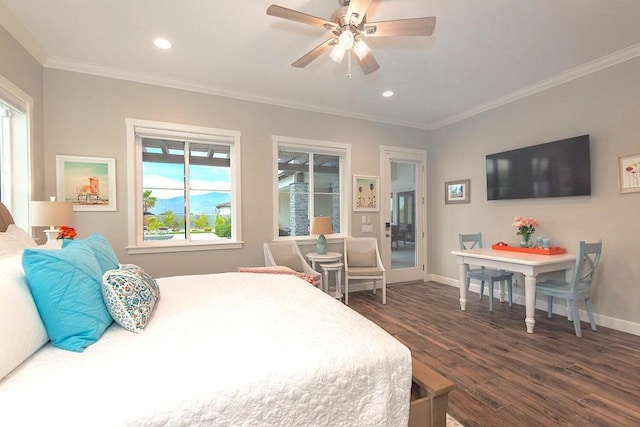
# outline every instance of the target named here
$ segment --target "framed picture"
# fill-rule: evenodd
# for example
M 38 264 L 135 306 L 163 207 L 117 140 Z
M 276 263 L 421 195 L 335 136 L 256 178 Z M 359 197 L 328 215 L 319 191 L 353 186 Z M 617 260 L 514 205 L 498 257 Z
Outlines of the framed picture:
M 82 157 L 78 156 L 56 155 L 57 186 L 57 197 L 58 201 L 72 202 L 74 206 L 74 211 L 116 211 L 116 203 L 115 158 Z
M 353 180 L 353 211 L 366 211 L 375 212 L 379 211 L 379 177 L 375 176 L 366 176 L 354 175 Z
M 461 180 L 445 182 L 445 204 L 470 203 L 470 179 Z
M 620 193 L 640 192 L 640 154 L 625 156 L 619 158 L 618 166 L 619 188 Z

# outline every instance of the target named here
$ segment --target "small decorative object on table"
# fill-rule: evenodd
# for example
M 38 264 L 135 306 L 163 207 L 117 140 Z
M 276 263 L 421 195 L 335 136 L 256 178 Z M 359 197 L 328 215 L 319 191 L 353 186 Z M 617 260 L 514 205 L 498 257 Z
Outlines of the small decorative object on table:
M 524 218 L 520 216 L 516 216 L 512 225 L 518 229 L 517 234 L 522 236 L 522 240 L 519 245 L 526 248 L 533 247 L 533 244 L 531 240 L 532 235 L 535 233 L 535 227 L 539 226 L 539 222 L 533 218 Z
M 60 226 L 59 229 L 60 230 L 58 234 L 57 239 L 74 239 L 76 236 L 76 232 L 74 228 L 72 227 L 64 226 Z

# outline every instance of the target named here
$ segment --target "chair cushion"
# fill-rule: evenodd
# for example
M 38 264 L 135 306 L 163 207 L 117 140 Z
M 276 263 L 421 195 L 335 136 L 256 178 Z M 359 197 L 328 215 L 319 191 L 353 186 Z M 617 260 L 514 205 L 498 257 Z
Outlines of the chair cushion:
M 376 267 L 353 267 L 349 266 L 348 271 L 348 276 L 382 276 L 382 270 Z
M 348 260 L 349 268 L 354 267 L 376 267 L 377 263 L 376 251 L 374 249 L 367 251 L 360 251 L 350 250 L 348 253 Z

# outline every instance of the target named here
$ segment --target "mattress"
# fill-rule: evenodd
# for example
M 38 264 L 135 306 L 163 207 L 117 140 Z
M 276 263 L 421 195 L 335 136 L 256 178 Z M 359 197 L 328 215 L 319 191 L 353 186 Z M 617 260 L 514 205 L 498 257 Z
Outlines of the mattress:
M 136 335 L 113 324 L 98 342 L 80 353 L 61 350 L 46 344 L 0 383 L 0 426 L 6 426 L 166 426 L 253 426 L 258 425 L 407 426 L 411 381 L 411 357 L 408 349 L 379 327 L 311 285 L 294 276 L 245 273 L 219 274 L 158 278 L 162 296 L 146 329 Z

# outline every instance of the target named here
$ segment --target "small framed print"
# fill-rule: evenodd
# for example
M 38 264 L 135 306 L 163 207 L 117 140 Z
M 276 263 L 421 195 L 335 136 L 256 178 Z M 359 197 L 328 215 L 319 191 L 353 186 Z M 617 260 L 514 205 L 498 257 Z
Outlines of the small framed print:
M 620 157 L 618 164 L 619 186 L 619 193 L 623 193 L 640 192 L 640 154 L 632 155 Z
M 379 211 L 379 177 L 375 176 L 368 176 L 354 175 L 353 180 L 353 211 L 364 211 L 375 212 Z
M 451 181 L 445 182 L 445 204 L 470 203 L 470 179 L 464 179 L 466 180 Z
M 60 201 L 73 203 L 74 211 L 116 211 L 116 192 L 115 159 L 111 158 L 82 157 L 78 156 L 57 155 L 56 160 L 57 186 L 57 199 Z

